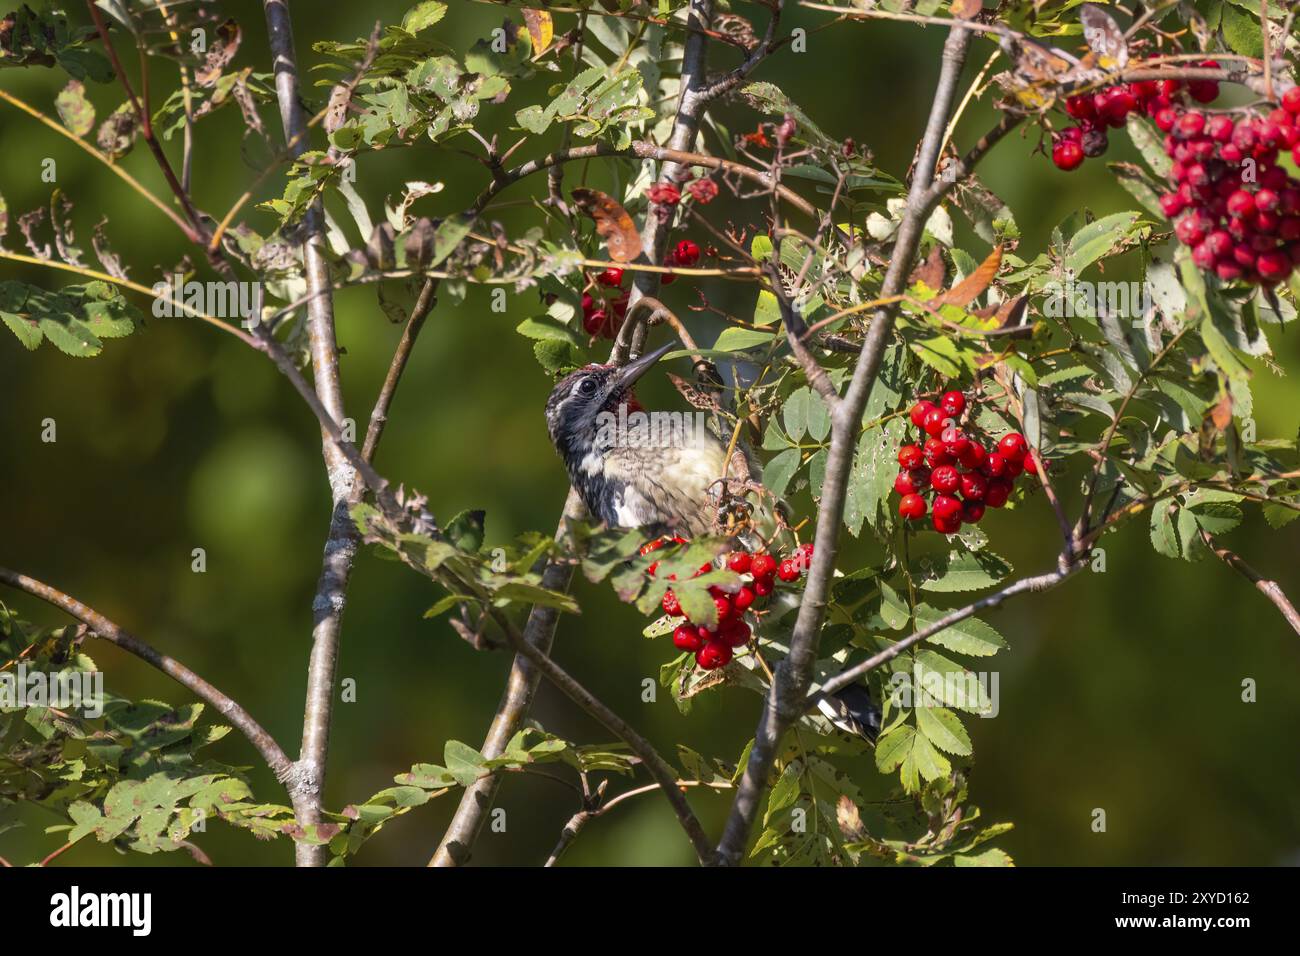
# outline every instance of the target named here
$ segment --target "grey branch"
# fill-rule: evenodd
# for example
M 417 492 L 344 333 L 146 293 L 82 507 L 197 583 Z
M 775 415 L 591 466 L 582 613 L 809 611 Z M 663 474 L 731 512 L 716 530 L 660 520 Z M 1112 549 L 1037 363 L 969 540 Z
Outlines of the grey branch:
M 894 308 L 890 305 L 876 311 L 844 399 L 833 406 L 831 442 L 817 520 L 814 556 L 786 659 L 779 666 L 760 717 L 752 749 L 718 849 L 718 863 L 735 866 L 742 859 L 783 734 L 803 712 L 817 652 L 832 577 L 854 450 L 866 401 L 892 333 Z M 881 298 L 895 297 L 905 286 L 928 215 L 941 195 L 932 188 L 936 163 L 970 41 L 969 31 L 953 26 L 944 45 L 940 75 L 920 149 L 908 200 L 881 291 Z
M 341 626 L 350 575 L 358 544 L 358 535 L 348 512 L 357 477 L 353 464 L 328 429 L 323 429 L 322 446 L 333 506 L 313 608 L 312 648 L 309 660 L 300 760 L 302 809 L 298 823 L 305 825 L 321 823 L 321 797 L 324 785 Z M 307 325 L 315 391 L 324 409 L 337 424 L 345 421 L 335 330 L 332 289 L 324 245 L 322 209 L 318 200 L 307 211 L 303 226 L 303 252 L 308 292 Z M 277 97 L 284 135 L 295 157 L 306 148 L 306 116 L 302 106 L 288 0 L 264 0 Z M 323 866 L 327 858 L 326 846 L 297 845 L 296 858 L 299 866 Z

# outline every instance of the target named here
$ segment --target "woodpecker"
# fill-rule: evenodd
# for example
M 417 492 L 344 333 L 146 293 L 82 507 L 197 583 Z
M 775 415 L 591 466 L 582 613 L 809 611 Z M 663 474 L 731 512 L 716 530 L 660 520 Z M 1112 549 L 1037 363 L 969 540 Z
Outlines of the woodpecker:
M 572 483 L 592 515 L 611 527 L 663 529 L 693 536 L 718 532 L 719 509 L 730 493 L 747 482 L 749 470 L 745 452 L 738 446 L 727 459 L 727 445 L 690 416 L 679 413 L 646 413 L 634 396 L 633 385 L 676 343 L 670 343 L 622 367 L 592 364 L 568 375 L 555 386 L 545 407 L 550 438 L 563 460 Z
M 590 515 L 613 528 L 644 529 L 651 534 L 674 532 L 690 536 L 725 533 L 724 513 L 732 500 L 755 488 L 747 453 L 739 444 L 728 459 L 728 445 L 711 432 L 677 413 L 647 415 L 634 395 L 634 384 L 677 344 L 672 342 L 623 366 L 592 364 L 573 372 L 555 384 L 544 410 L 550 437 Z M 881 713 L 866 687 L 854 684 L 817 703 L 820 710 L 840 729 L 874 742 L 880 728 Z

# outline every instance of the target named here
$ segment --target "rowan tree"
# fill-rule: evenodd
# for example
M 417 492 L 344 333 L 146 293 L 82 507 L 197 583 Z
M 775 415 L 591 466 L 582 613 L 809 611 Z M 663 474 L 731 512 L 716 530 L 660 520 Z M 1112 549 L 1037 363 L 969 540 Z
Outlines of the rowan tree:
M 44 103 L 0 91 L 8 123 L 42 124 L 107 167 L 184 249 L 166 266 L 128 261 L 116 222 L 94 224 L 89 254 L 72 226 L 94 199 L 59 184 L 46 207 L 0 215 L 1 318 L 21 346 L 84 358 L 135 346 L 161 314 L 258 351 L 289 381 L 320 429 L 332 511 L 316 595 L 301 751 L 295 760 L 255 719 L 258 701 L 206 682 L 176 658 L 58 587 L 0 567 L 0 582 L 45 600 L 76 622 L 28 621 L 0 605 L 5 670 L 93 674 L 93 640 L 109 641 L 178 680 L 178 705 L 107 696 L 103 714 L 0 701 L 0 805 L 38 804 L 58 817 L 50 859 L 89 838 L 141 853 L 200 849 L 207 820 L 282 839 L 303 866 L 345 863 L 382 830 L 435 799 L 459 803 L 433 862 L 467 862 L 505 774 L 543 772 L 570 780 L 578 796 L 549 864 L 596 819 L 627 799 L 667 799 L 701 864 L 1010 864 L 993 841 L 1011 825 L 981 818 L 967 719 L 992 707 L 974 672 L 1007 644 L 985 613 L 1013 599 L 1030 601 L 1103 563 L 1103 536 L 1127 522 L 1149 522 L 1151 547 L 1172 560 L 1218 559 L 1250 580 L 1300 634 L 1300 617 L 1280 588 L 1217 540 L 1255 510 L 1277 528 L 1300 512 L 1296 436 L 1255 434 L 1251 374 L 1274 364 L 1269 339 L 1294 318 L 1300 245 L 1300 91 L 1293 79 L 1293 10 L 1281 4 L 900 3 L 802 3 L 828 30 L 857 31 L 888 19 L 946 36 L 938 62 L 915 63 L 934 93 L 917 127 L 836 139 L 763 73 L 779 58 L 807 55 L 816 35 L 785 25 L 783 0 L 728 5 L 716 0 L 578 0 L 563 7 L 501 4 L 500 25 L 467 50 L 439 38 L 446 4 L 425 0 L 366 35 L 295 49 L 288 3 L 266 0 L 264 24 L 227 19 L 219 5 L 132 0 L 11 12 L 0 24 L 0 65 L 57 76 Z M 669 340 L 693 372 L 676 387 L 731 446 L 751 448 L 761 490 L 740 497 L 711 533 L 668 539 L 594 521 L 573 492 L 556 524 L 489 548 L 482 511 L 448 516 L 411 481 L 374 463 L 395 393 L 432 310 L 457 310 L 473 287 L 533 303 L 511 346 L 531 349 L 542 377 L 628 361 Z M 382 792 L 330 807 L 321 798 L 326 771 L 358 755 L 327 752 L 351 566 L 362 548 L 394 558 L 386 572 L 427 577 L 440 638 L 515 657 L 497 715 L 481 742 L 446 741 L 436 764 L 417 753 Z M 631 721 L 586 690 L 562 637 L 575 574 L 613 589 L 664 655 L 658 686 L 687 714 L 699 694 L 752 692 L 753 738 L 741 753 L 658 752 Z M 1027 247 L 1011 210 L 979 177 L 994 150 L 1042 154 L 1069 190 L 1071 172 L 1127 136 L 1146 162 L 1109 164 L 1134 208 L 1096 218 L 1081 201 L 1041 248 Z M 402 331 L 369 419 L 344 406 L 333 296 L 354 285 L 374 289 L 374 309 Z M 355 187 L 383 150 L 469 155 L 482 167 L 478 195 L 446 195 L 435 178 L 396 184 L 379 208 Z M 240 114 L 251 172 L 238 195 L 206 195 L 190 180 L 191 161 L 214 114 Z M 998 508 L 1050 511 L 1060 528 L 1031 574 L 1016 573 L 980 521 Z M 562 740 L 529 716 L 543 679 L 609 731 L 605 741 Z M 874 742 L 841 733 L 817 706 L 853 685 L 867 686 L 882 710 Z M 198 752 L 235 728 L 285 788 L 254 795 L 245 774 Z M 884 135 L 916 138 L 910 168 L 881 169 L 868 144 Z M 704 799 L 729 805 L 725 828 L 709 833 L 695 810 Z M 240 37 L 265 29 L 274 62 L 251 59 Z M 87 90 L 114 90 L 122 105 L 98 117 Z M 846 539 L 870 543 L 868 563 L 841 560 Z M 475 318 L 486 336 L 505 332 L 495 308 Z M 152 187 L 124 159 L 147 154 Z M 167 63 L 168 87 L 146 81 L 154 62 Z M 992 127 L 974 126 L 976 107 L 996 111 Z

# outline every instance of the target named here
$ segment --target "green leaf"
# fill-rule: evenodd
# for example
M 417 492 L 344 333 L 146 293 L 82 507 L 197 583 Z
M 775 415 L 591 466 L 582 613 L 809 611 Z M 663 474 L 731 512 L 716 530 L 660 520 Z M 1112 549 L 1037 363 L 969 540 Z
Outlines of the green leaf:
M 713 346 L 713 351 L 728 352 L 741 351 L 761 345 L 768 344 L 772 341 L 773 336 L 772 332 L 765 332 L 736 327 L 728 327 L 722 331 Z
M 763 470 L 763 484 L 774 494 L 780 496 L 784 494 L 790 481 L 798 470 L 801 462 L 801 450 L 797 448 L 790 448 L 779 453 L 766 463 Z
M 447 772 L 462 786 L 469 786 L 485 773 L 483 754 L 468 745 L 456 740 L 448 740 L 444 749 L 444 760 L 447 766 Z
M 446 4 L 432 0 L 425 0 L 407 11 L 402 20 L 402 29 L 411 34 L 416 34 L 440 21 L 444 17 L 447 10 Z
M 919 731 L 936 747 L 948 753 L 963 756 L 971 755 L 972 748 L 969 736 L 959 717 L 947 708 L 939 707 L 918 707 L 914 710 Z
M 928 638 L 929 642 L 945 647 L 956 652 L 974 656 L 991 656 L 1007 646 L 1005 641 L 997 631 L 986 623 L 975 618 L 967 618 L 942 630 Z M 916 607 L 917 625 L 922 628 L 932 626 L 950 612 L 922 603 Z
M 782 416 L 786 433 L 792 441 L 799 442 L 807 431 L 809 410 L 809 406 L 812 400 L 811 390 L 807 387 L 803 387 L 796 390 L 787 398 L 782 411 Z
M 934 592 L 949 592 L 973 590 L 994 585 L 1011 574 L 1012 568 L 1005 560 L 989 551 L 972 552 L 960 551 L 950 551 L 946 557 L 930 559 L 928 567 L 924 558 L 916 575 L 919 589 Z
M 1083 227 L 1071 238 L 1065 251 L 1065 267 L 1073 272 L 1077 278 L 1089 264 L 1114 253 L 1129 236 L 1140 215 L 1136 212 L 1122 212 L 1103 217 Z

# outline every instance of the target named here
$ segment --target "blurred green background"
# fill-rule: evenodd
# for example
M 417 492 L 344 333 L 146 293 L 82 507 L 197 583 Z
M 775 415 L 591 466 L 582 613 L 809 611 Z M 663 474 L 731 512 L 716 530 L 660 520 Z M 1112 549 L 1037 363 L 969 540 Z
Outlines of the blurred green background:
M 293 754 L 297 754 L 313 593 L 329 510 L 316 426 L 296 395 L 263 357 L 199 324 L 161 319 L 92 360 L 70 359 L 47 345 L 29 354 L 5 331 L 0 339 L 0 561 L 64 589 L 183 661 L 243 702 Z M 1014 820 L 1016 829 L 998 842 L 1022 864 L 1276 864 L 1300 862 L 1300 799 L 1295 731 L 1300 728 L 1300 661 L 1296 637 L 1252 586 L 1215 561 L 1191 565 L 1154 555 L 1143 521 L 1105 539 L 1107 573 L 1083 575 L 1053 594 L 1019 599 L 992 617 L 1011 647 L 990 663 L 1001 670 L 1001 714 L 976 721 L 972 797 L 990 820 Z M 489 545 L 529 529 L 553 529 L 567 486 L 541 417 L 550 382 L 513 326 L 538 310 L 534 295 L 512 296 L 509 314 L 493 314 L 481 289 L 459 306 L 441 305 L 430 318 L 400 390 L 376 464 L 387 476 L 422 490 L 442 518 L 466 508 L 487 509 Z M 497 701 L 510 657 L 473 651 L 442 622 L 421 619 L 435 595 L 429 582 L 363 551 L 353 576 L 339 675 L 357 681 L 357 701 L 337 706 L 326 800 L 333 809 L 366 798 L 416 761 L 438 761 L 449 737 L 479 745 Z M 929 103 L 942 31 L 879 22 L 810 33 L 807 54 L 784 53 L 757 74 L 780 85 L 830 133 L 869 145 L 886 171 L 905 173 Z M 733 760 L 756 722 L 757 698 L 739 689 L 703 696 L 687 719 L 666 698 L 642 704 L 639 683 L 668 658 L 668 645 L 640 638 L 641 618 L 604 589 L 577 584 L 585 614 L 562 621 L 555 654 L 564 666 L 669 751 L 675 741 Z M 84 246 L 99 217 L 137 280 L 149 284 L 183 252 L 173 226 L 68 141 L 0 103 L 0 190 L 10 206 L 9 248 L 20 245 L 12 219 L 49 199 L 40 161 L 53 156 Z M 1097 161 L 1066 177 L 1033 151 L 1037 138 L 1011 137 L 994 151 L 980 172 L 1018 215 L 1026 259 L 1043 249 L 1051 226 L 1080 206 L 1102 214 L 1134 205 Z M 411 178 L 447 183 L 418 210 L 432 216 L 462 209 L 488 178 L 469 155 L 424 143 L 365 157 L 356 183 L 373 210 Z M 646 796 L 593 823 L 565 858 L 568 863 L 690 863 L 691 852 L 662 800 Z M 572 792 L 541 779 L 510 777 L 502 790 L 506 833 L 485 832 L 474 856 L 477 864 L 542 862 L 575 806 Z M 398 336 L 367 288 L 338 296 L 342 368 L 350 414 L 364 422 Z M 193 176 L 198 205 L 219 216 L 250 181 L 233 109 L 201 123 Z M 991 514 L 986 524 L 995 548 L 1026 573 L 1051 567 L 1057 547 L 1055 524 L 1040 499 L 1014 514 Z M 357 865 L 426 862 L 455 805 L 450 795 L 395 821 L 362 850 Z M 295 4 L 297 49 L 307 64 L 312 41 L 365 36 L 376 18 L 395 24 L 408 4 L 384 0 L 363 4 Z M 1300 522 L 1274 533 L 1255 515 L 1225 542 L 1300 595 Z M 1260 437 L 1294 435 L 1300 422 L 1300 386 L 1257 365 L 1254 383 Z M 95 642 L 88 647 L 117 693 L 182 702 L 186 692 L 140 662 Z M 216 824 L 199 840 L 216 864 L 283 865 L 292 859 L 288 842 L 262 843 Z M 436 35 L 462 51 L 501 22 L 504 9 L 456 0 Z M 590 743 L 609 737 L 545 684 L 533 714 L 551 731 Z M 64 75 L 38 69 L 0 71 L 4 88 L 50 112 Z M 245 31 L 235 66 L 268 65 L 260 4 L 226 3 Z M 0 837 L 0 853 L 15 862 L 39 858 L 57 845 L 36 820 Z M 61 859 L 70 864 L 192 864 L 185 854 L 128 859 L 88 840 Z M 485 114 L 507 143 L 512 112 L 554 80 L 546 74 Z M 77 278 L 0 261 L 0 276 L 56 286 Z M 123 164 L 161 196 L 166 189 L 142 145 Z M 742 315 L 755 295 L 751 286 L 710 287 L 711 298 Z M 38 622 L 62 623 L 54 610 L 10 592 L 0 597 Z M 709 827 L 719 828 L 728 801 L 703 793 L 691 797 Z M 233 733 L 213 753 L 230 764 L 252 764 L 252 750 Z M 1281 365 L 1300 368 L 1295 332 L 1271 330 Z M 989 124 L 991 112 L 972 108 L 956 139 L 966 145 Z M 254 790 L 266 801 L 285 802 L 267 771 L 253 766 Z M 720 113 L 732 129 L 751 128 L 756 114 L 733 102 Z M 115 87 L 89 90 L 101 119 L 122 100 Z M 786 22 L 812 29 L 828 17 L 795 8 Z M 681 281 L 665 297 L 684 312 L 694 293 Z M 207 549 L 207 573 L 190 572 L 192 548 Z M 540 176 L 503 197 L 515 201 L 544 186 Z M 1109 159 L 1130 158 L 1127 137 L 1114 136 Z M 1241 681 L 1258 681 L 1258 703 L 1241 703 Z M 967 81 L 993 47 L 975 42 Z M 57 443 L 40 442 L 41 421 L 57 420 Z M 1108 832 L 1091 831 L 1092 808 L 1107 810 Z M 170 90 L 175 76 L 158 65 L 153 89 Z M 529 222 L 517 207 L 500 215 L 512 229 Z M 725 213 L 744 222 L 755 210 L 731 205 Z M 660 381 L 649 386 L 650 399 L 670 400 Z M 269 217 L 250 212 L 255 228 L 270 229 Z M 695 315 L 703 341 L 716 328 Z

